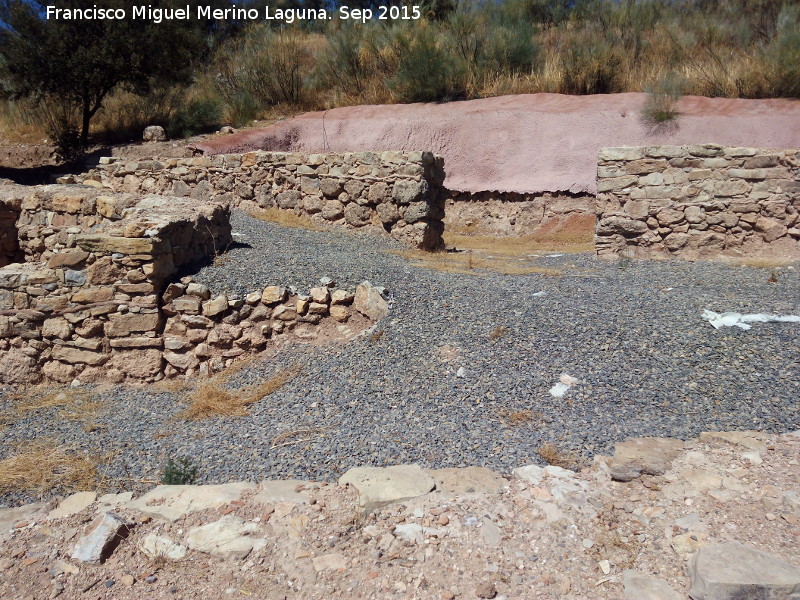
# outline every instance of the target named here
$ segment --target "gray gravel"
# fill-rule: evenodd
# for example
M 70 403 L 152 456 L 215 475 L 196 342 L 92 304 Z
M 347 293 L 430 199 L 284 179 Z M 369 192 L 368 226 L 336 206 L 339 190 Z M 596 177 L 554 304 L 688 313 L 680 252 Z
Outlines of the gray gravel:
M 217 291 L 248 292 L 268 284 L 293 284 L 307 290 L 326 274 L 350 289 L 365 278 L 389 288 L 396 305 L 378 327 L 384 334 L 378 339 L 361 338 L 345 346 L 316 348 L 298 344 L 276 357 L 265 358 L 236 376 L 230 385 L 247 385 L 297 362 L 304 367 L 298 378 L 252 408 L 248 417 L 189 422 L 170 420 L 183 407 L 181 395 L 147 389 L 114 388 L 99 393 L 108 407 L 98 419 L 104 428 L 88 434 L 81 425 L 53 417 L 55 411 L 12 423 L 3 431 L 0 456 L 11 454 L 11 442 L 48 435 L 76 448 L 119 452 L 104 472 L 109 478 L 157 479 L 165 457 L 186 455 L 198 462 L 204 483 L 289 477 L 334 480 L 351 466 L 418 463 L 426 467 L 482 465 L 504 472 L 523 464 L 541 462 L 535 450 L 548 441 L 587 460 L 597 453 L 611 453 L 614 443 L 631 436 L 692 437 L 705 430 L 755 429 L 776 432 L 800 429 L 800 325 L 789 323 L 755 324 L 750 332 L 734 328 L 714 329 L 699 316 L 703 310 L 800 314 L 800 272 L 790 268 L 777 269 L 778 282 L 767 282 L 771 271 L 709 262 L 653 261 L 601 262 L 589 254 L 541 258 L 539 264 L 563 270 L 563 276 L 483 274 L 479 276 L 450 274 L 414 267 L 390 250 L 397 247 L 392 241 L 364 235 L 284 229 L 237 213 L 233 221 L 240 245 L 230 250 L 230 258 L 195 275 Z M 281 433 L 304 428 L 321 429 L 308 440 L 272 449 L 273 440 Z M 563 372 L 581 380 L 559 400 L 548 392 Z M 530 411 L 531 420 L 513 425 L 503 416 L 515 411 Z M 460 350 L 457 358 L 444 363 L 440 350 L 445 344 Z M 31 499 L 20 493 L 0 498 L 7 505 Z M 505 336 L 491 341 L 489 334 L 499 325 L 508 328 Z

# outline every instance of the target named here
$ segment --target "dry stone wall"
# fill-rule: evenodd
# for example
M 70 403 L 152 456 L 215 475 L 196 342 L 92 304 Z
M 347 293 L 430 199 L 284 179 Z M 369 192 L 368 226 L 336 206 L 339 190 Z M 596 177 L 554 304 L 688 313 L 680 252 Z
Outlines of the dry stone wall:
M 0 268 L 0 383 L 27 384 L 41 381 L 78 382 L 149 382 L 176 376 L 190 378 L 222 370 L 240 355 L 262 351 L 270 341 L 354 336 L 383 315 L 388 307 L 383 290 L 365 282 L 354 291 L 319 287 L 306 294 L 273 285 L 242 297 L 222 294 L 212 298 L 209 289 L 189 276 L 176 280 L 181 268 L 213 259 L 232 242 L 228 206 L 185 198 L 105 193 L 87 186 L 56 185 L 32 188 L 0 187 L 0 206 L 17 206 L 18 218 L 7 226 L 17 235 L 19 261 Z
M 416 249 L 435 250 L 442 248 L 444 201 L 442 185 L 444 178 L 443 159 L 428 152 L 368 152 L 333 154 L 259 152 L 178 159 L 135 161 L 116 161 L 109 157 L 90 178 L 116 191 L 135 193 L 155 193 L 223 202 L 232 206 L 246 205 L 281 209 L 308 216 L 322 224 L 333 224 L 350 228 L 377 227 Z
M 608 148 L 599 152 L 596 242 L 596 252 L 601 256 L 704 258 L 722 255 L 800 258 L 800 152 L 796 149 L 777 150 L 721 146 L 713 144 L 702 145 Z

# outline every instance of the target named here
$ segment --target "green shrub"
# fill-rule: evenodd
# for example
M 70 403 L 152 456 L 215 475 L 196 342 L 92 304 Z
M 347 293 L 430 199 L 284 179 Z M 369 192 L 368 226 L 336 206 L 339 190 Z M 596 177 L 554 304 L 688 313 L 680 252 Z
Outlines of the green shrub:
M 644 122 L 656 127 L 674 121 L 678 116 L 677 103 L 681 96 L 685 81 L 673 72 L 670 72 L 649 89 L 648 97 L 642 109 L 641 117 Z
M 800 98 L 800 5 L 791 6 L 787 5 L 781 11 L 777 20 L 777 33 L 771 47 L 768 52 L 771 56 L 774 72 L 771 77 L 774 96 Z
M 398 60 L 397 72 L 388 82 L 389 87 L 401 102 L 429 102 L 453 100 L 465 97 L 467 93 L 467 79 L 468 73 L 465 63 L 454 53 L 445 48 L 442 37 L 438 35 L 434 28 L 421 23 L 417 27 L 404 29 L 394 38 L 395 50 Z
M 258 117 L 260 110 L 260 104 L 250 93 L 245 90 L 241 90 L 233 95 L 229 101 L 228 108 L 228 120 L 233 126 L 240 127 L 248 124 Z
M 582 95 L 587 94 L 605 94 L 623 91 L 621 79 L 622 67 L 622 60 L 612 46 L 604 40 L 596 40 L 585 38 L 573 38 L 562 51 L 561 60 L 562 79 L 560 92 L 566 94 Z
M 217 98 L 202 98 L 192 99 L 176 110 L 170 118 L 167 129 L 170 138 L 181 138 L 212 130 L 219 126 L 222 116 L 222 104 Z
M 180 457 L 175 460 L 172 457 L 167 459 L 162 470 L 161 483 L 165 485 L 191 485 L 196 481 L 199 469 L 190 458 L 184 457 Z

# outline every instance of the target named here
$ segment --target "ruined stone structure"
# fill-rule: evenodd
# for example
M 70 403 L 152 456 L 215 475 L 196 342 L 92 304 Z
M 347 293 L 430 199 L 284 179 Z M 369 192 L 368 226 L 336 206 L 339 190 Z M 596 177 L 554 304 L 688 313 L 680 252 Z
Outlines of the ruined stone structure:
M 349 228 L 378 227 L 412 247 L 428 250 L 442 249 L 444 205 L 442 186 L 444 179 L 443 159 L 428 152 L 368 152 L 333 154 L 259 152 L 178 159 L 150 160 L 137 162 L 106 160 L 92 177 L 114 191 L 134 193 L 154 193 L 222 202 L 231 206 L 275 207 L 308 216 L 322 224 L 334 224 Z
M 359 296 L 343 290 L 314 289 L 309 296 L 290 296 L 286 288 L 268 288 L 242 298 L 222 294 L 212 299 L 208 289 L 187 277 L 175 282 L 181 268 L 212 259 L 231 243 L 229 208 L 220 204 L 156 195 L 106 194 L 86 186 L 53 185 L 40 187 L 0 186 L 0 206 L 5 213 L 18 215 L 16 221 L 5 219 L 0 257 L 7 265 L 0 269 L 0 383 L 33 383 L 43 380 L 65 382 L 78 381 L 146 382 L 179 375 L 191 376 L 223 369 L 241 353 L 264 350 L 268 338 L 292 331 L 297 337 L 316 337 L 309 329 L 326 322 L 342 324 L 350 319 L 352 302 L 367 316 L 381 309 L 379 291 L 363 285 Z M 355 316 L 354 325 L 366 324 L 367 317 Z
M 800 151 L 729 147 L 712 144 L 703 145 L 607 148 L 599 152 L 596 241 L 596 252 L 600 256 L 707 258 L 723 255 L 800 258 Z

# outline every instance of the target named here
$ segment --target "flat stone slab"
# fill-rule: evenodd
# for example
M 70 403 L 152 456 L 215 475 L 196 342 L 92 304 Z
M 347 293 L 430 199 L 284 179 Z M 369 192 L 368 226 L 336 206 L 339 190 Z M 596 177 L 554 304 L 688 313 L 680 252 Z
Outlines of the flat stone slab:
M 643 474 L 658 476 L 663 474 L 670 468 L 672 463 L 684 448 L 684 444 L 681 440 L 670 438 L 634 438 L 615 444 L 615 453 L 609 464 L 612 479 L 624 482 L 633 480 Z
M 273 505 L 279 503 L 286 502 L 294 504 L 308 504 L 310 499 L 309 494 L 305 491 L 296 491 L 299 486 L 311 485 L 311 482 L 300 480 L 266 480 L 259 483 L 258 488 L 258 493 L 251 499 L 251 503 L 261 505 Z
M 79 492 L 69 496 L 60 503 L 57 508 L 53 509 L 47 516 L 47 520 L 55 520 L 68 517 L 78 513 L 87 508 L 94 503 L 97 497 L 96 492 Z
M 139 548 L 143 553 L 152 558 L 164 558 L 170 560 L 182 560 L 186 555 L 187 551 L 186 547 L 168 538 L 154 534 L 150 534 L 141 539 L 139 544 Z
M 105 561 L 122 539 L 126 537 L 129 531 L 129 525 L 120 517 L 112 513 L 106 513 L 97 517 L 88 527 L 83 537 L 77 542 L 72 553 L 71 558 L 83 563 L 94 564 L 100 564 Z
M 429 470 L 424 471 L 435 480 L 437 490 L 450 494 L 458 494 L 478 492 L 493 493 L 498 492 L 508 485 L 508 481 L 500 475 L 484 467 L 467 467 L 465 468 L 448 468 Z
M 721 441 L 730 444 L 744 447 L 751 450 L 762 451 L 766 449 L 766 441 L 770 437 L 766 434 L 755 431 L 727 431 L 725 432 L 702 432 L 699 437 L 700 441 L 708 443 Z
M 800 567 L 778 557 L 743 544 L 732 542 L 707 545 L 699 549 L 689 564 L 689 573 L 691 580 L 689 595 L 693 600 L 726 600 L 737 599 L 796 600 L 800 595 Z
M 436 484 L 432 477 L 420 469 L 419 465 L 398 465 L 384 468 L 374 467 L 358 467 L 348 470 L 339 480 L 340 485 L 352 484 L 359 492 L 359 505 L 369 510 L 377 508 L 384 505 L 409 499 L 423 495 L 433 490 Z
M 194 512 L 222 507 L 235 500 L 239 500 L 243 493 L 257 488 L 256 484 L 243 482 L 219 485 L 184 486 L 176 485 L 158 486 L 140 498 L 124 504 L 125 508 L 138 511 L 150 517 L 174 521 Z
M 674 591 L 666 581 L 635 570 L 624 570 L 623 574 L 624 600 L 683 600 L 683 596 Z
M 0 541 L 8 537 L 16 524 L 32 520 L 42 510 L 45 505 L 44 503 L 33 503 L 17 507 L 9 508 L 0 508 Z
M 227 515 L 216 521 L 202 526 L 191 528 L 186 537 L 187 546 L 191 549 L 210 554 L 220 558 L 245 558 L 252 550 L 263 547 L 265 543 L 264 538 L 257 538 L 250 535 L 259 531 L 258 525 L 232 515 Z

